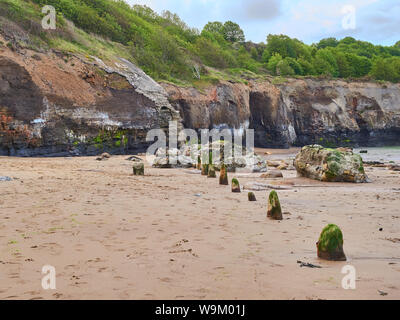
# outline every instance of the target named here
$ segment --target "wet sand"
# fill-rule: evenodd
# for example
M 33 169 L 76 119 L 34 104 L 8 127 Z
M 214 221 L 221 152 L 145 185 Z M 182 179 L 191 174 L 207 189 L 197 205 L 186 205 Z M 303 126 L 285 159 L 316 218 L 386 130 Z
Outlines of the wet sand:
M 0 299 L 400 299 L 400 172 L 392 172 L 385 168 L 367 168 L 367 173 L 373 182 L 367 184 L 324 183 L 296 177 L 296 171 L 283 171 L 284 179 L 277 180 L 260 178 L 260 174 L 236 175 L 243 186 L 254 181 L 287 186 L 287 190 L 278 190 L 284 214 L 284 221 L 267 220 L 267 191 L 255 191 L 258 202 L 247 202 L 247 190 L 239 194 L 231 193 L 229 186 L 218 186 L 218 180 L 194 174 L 192 169 L 157 169 L 146 166 L 145 177 L 132 176 L 132 163 L 125 160 L 128 156 L 115 156 L 107 161 L 96 161 L 94 157 L 72 158 L 12 158 L 0 157 L 0 176 L 11 176 L 13 181 L 0 181 Z M 315 244 L 322 229 L 328 222 L 337 224 L 342 228 L 347 262 L 329 262 L 317 259 Z M 41 271 L 44 264 L 56 267 L 57 290 L 43 290 L 41 285 L 42 275 Z M 357 268 L 356 290 L 344 290 L 340 284 L 344 275 L 341 270 L 347 263 Z M 274 150 L 271 159 L 287 157 L 292 152 Z M 314 269 L 299 266 L 298 260 L 322 266 Z M 378 290 L 388 294 L 383 297 Z

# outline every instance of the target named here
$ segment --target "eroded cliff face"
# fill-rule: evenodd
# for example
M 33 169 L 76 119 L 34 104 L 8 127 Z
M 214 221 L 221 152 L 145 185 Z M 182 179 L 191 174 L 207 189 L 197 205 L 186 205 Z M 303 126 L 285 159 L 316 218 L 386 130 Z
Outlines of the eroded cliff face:
M 194 88 L 182 88 L 174 85 L 162 83 L 162 85 L 169 95 L 169 99 L 173 107 L 180 112 L 183 122 L 184 127 L 193 129 L 234 128 L 247 128 L 249 124 L 249 120 L 251 115 L 249 106 L 250 88 L 243 84 L 234 84 L 227 82 L 223 82 L 216 86 L 208 87 L 203 93 Z
M 167 94 L 161 86 L 132 64 L 122 59 L 110 67 L 95 57 L 77 57 L 56 52 L 46 53 L 39 53 L 28 50 L 12 50 L 2 47 L 0 54 L 0 154 L 24 156 L 43 155 L 49 156 L 62 155 L 98 154 L 105 151 L 115 153 L 127 153 L 144 151 L 151 142 L 146 142 L 146 134 L 151 129 L 167 127 L 170 120 L 180 121 L 179 115 L 169 103 Z
M 381 84 L 365 82 L 348 82 L 336 80 L 291 79 L 282 84 L 274 85 L 270 81 L 252 82 L 247 86 L 243 84 L 223 83 L 201 92 L 192 88 L 187 89 L 169 85 L 163 85 L 170 96 L 171 104 L 179 111 L 185 125 L 194 129 L 227 127 L 232 128 L 254 128 L 256 147 L 287 147 L 291 145 L 299 146 L 317 143 L 328 146 L 376 146 L 400 144 L 400 84 Z
M 195 130 L 204 129 L 254 129 L 256 145 L 262 147 L 288 147 L 292 128 L 290 128 L 288 118 L 287 109 L 283 104 L 279 89 L 268 82 L 254 83 L 247 85 L 240 83 L 221 82 L 219 85 L 212 86 L 201 92 L 193 88 L 182 88 L 168 84 L 161 84 L 169 94 L 171 104 L 175 109 L 179 111 L 182 118 L 184 126 Z
M 325 81 L 307 79 L 309 80 L 290 80 L 286 83 L 279 86 L 283 102 L 282 107 L 287 109 L 291 124 L 296 134 L 296 138 L 293 142 L 299 145 L 318 143 L 326 145 L 375 146 L 400 145 L 400 84 L 381 84 L 365 82 Z
M 142 152 L 153 142 L 146 142 L 147 131 L 157 128 L 167 128 L 169 120 L 176 120 L 180 127 L 196 129 L 254 129 L 256 147 L 285 147 L 318 143 L 323 145 L 360 146 L 400 145 L 400 85 L 308 79 L 291 79 L 277 86 L 268 81 L 250 81 L 248 85 L 241 83 L 223 82 L 200 91 L 193 88 L 184 88 L 165 83 L 159 84 L 130 62 L 123 59 L 106 63 L 95 57 L 85 57 L 52 51 L 41 53 L 19 48 L 13 50 L 3 45 L 0 49 L 0 155 L 15 155 L 22 156 L 91 155 L 107 152 L 120 154 Z

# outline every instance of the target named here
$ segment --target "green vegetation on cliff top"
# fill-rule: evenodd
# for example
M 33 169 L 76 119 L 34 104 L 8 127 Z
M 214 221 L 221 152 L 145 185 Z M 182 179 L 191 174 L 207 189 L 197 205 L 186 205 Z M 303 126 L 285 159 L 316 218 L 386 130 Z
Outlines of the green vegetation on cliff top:
M 400 82 L 400 42 L 390 47 L 377 45 L 347 37 L 340 40 L 333 38 L 322 39 L 318 44 L 308 45 L 284 35 L 268 35 L 266 43 L 257 44 L 245 41 L 245 36 L 239 25 L 230 21 L 224 22 L 210 22 L 201 31 L 191 28 L 175 14 L 166 11 L 159 15 L 147 6 L 130 6 L 122 0 L 1 0 L 0 8 L 0 23 L 0 32 L 12 28 L 10 20 L 29 33 L 29 40 L 19 39 L 20 44 L 36 49 L 45 49 L 52 48 L 64 51 L 98 56 L 107 61 L 120 57 L 128 58 L 157 80 L 169 81 L 183 85 L 188 84 L 199 86 L 224 79 L 245 82 L 249 79 L 255 79 L 267 76 L 290 77 L 312 76 L 334 78 L 360 78 Z M 47 32 L 41 28 L 41 8 L 45 5 L 53 5 L 57 12 L 57 30 Z

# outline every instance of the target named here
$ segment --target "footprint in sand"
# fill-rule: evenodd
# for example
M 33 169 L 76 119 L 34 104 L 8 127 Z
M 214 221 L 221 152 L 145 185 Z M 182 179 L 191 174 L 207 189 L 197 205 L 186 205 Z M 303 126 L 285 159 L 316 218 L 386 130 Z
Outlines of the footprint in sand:
M 43 243 L 37 248 L 42 249 L 43 249 L 47 251 L 52 255 L 59 255 L 62 253 L 63 249 L 64 248 L 60 245 L 56 243 Z
M 185 244 L 189 243 L 189 240 L 185 239 L 182 239 L 176 243 L 170 248 L 173 249 L 169 251 L 170 254 L 185 253 L 190 253 L 192 256 L 197 257 L 199 256 L 197 254 L 193 252 L 192 248 L 184 249 L 176 249 L 181 247 Z

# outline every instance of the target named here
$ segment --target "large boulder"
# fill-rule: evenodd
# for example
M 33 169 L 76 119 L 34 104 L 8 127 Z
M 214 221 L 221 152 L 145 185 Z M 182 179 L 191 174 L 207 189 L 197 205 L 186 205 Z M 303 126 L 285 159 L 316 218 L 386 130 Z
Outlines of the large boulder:
M 226 142 L 219 140 L 220 141 L 215 141 L 206 146 L 197 144 L 182 147 L 182 154 L 188 157 L 197 159 L 197 156 L 203 156 L 209 154 L 208 160 L 211 160 L 214 166 L 215 170 L 219 171 L 224 163 L 228 172 L 234 172 L 238 171 L 237 169 L 247 170 L 251 172 L 267 172 L 267 161 L 254 153 L 248 153 L 245 147 L 242 147 L 242 154 L 235 156 L 234 151 L 235 145 L 230 142 Z M 213 155 L 218 155 L 218 159 L 213 159 Z M 232 153 L 228 151 L 232 149 Z
M 156 152 L 156 156 L 153 161 L 152 166 L 156 168 L 190 168 L 197 162 L 189 156 L 187 156 L 181 151 L 175 148 L 167 149 L 159 148 Z
M 350 182 L 357 183 L 370 182 L 364 170 L 363 162 L 361 157 L 351 151 L 343 151 L 336 149 L 324 148 L 319 145 L 310 145 L 302 148 L 300 152 L 296 156 L 294 164 L 299 175 L 317 180 L 329 182 Z
M 267 172 L 267 162 L 261 157 L 253 153 L 247 153 L 245 147 L 242 147 L 242 154 L 238 156 L 234 156 L 234 145 L 229 142 L 225 143 L 221 140 L 210 143 L 209 145 L 194 144 L 190 145 L 183 145 L 179 150 L 175 148 L 166 150 L 162 148 L 159 148 L 156 153 L 156 157 L 153 162 L 153 167 L 162 168 L 188 168 L 196 165 L 200 170 L 199 161 L 202 162 L 202 157 L 206 158 L 208 162 L 213 164 L 215 170 L 220 171 L 222 164 L 225 164 L 226 170 L 229 172 L 235 172 L 242 168 L 243 171 L 258 172 Z M 217 155 L 218 158 L 213 159 L 213 155 Z M 227 151 L 232 149 L 232 152 Z M 228 154 L 225 156 L 225 152 Z

